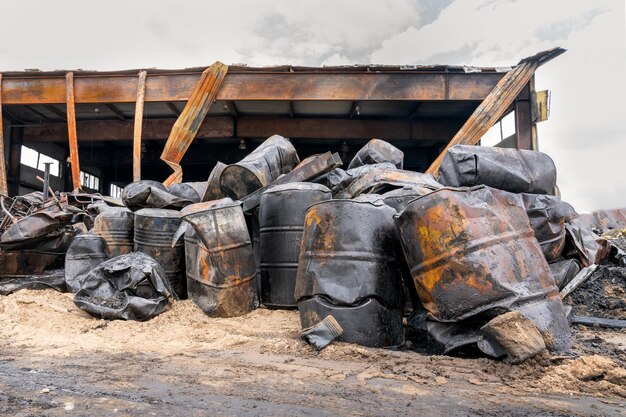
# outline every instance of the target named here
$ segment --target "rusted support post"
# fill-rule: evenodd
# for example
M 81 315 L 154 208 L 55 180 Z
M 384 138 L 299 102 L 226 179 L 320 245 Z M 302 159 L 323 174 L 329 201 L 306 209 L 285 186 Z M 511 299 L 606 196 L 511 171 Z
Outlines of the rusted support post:
M 141 140 L 145 90 L 147 72 L 143 70 L 138 73 L 137 95 L 134 119 L 133 155 L 133 181 L 139 181 L 141 178 Z
M 530 81 L 525 88 L 526 92 L 524 99 L 517 98 L 515 102 L 515 121 L 517 145 L 517 149 L 535 149 L 535 145 L 536 139 L 533 131 L 536 131 L 532 114 L 532 101 L 531 103 L 532 96 L 530 92 Z
M 77 190 L 80 189 L 80 169 L 77 138 L 75 106 L 74 85 L 74 79 L 73 72 L 68 72 L 66 75 L 66 108 L 68 131 L 68 135 L 70 155 L 70 162 L 72 177 L 73 190 Z
M 4 142 L 4 136 L 2 114 L 2 74 L 0 74 L 0 196 L 8 196 L 7 174 L 6 169 L 5 161 Z

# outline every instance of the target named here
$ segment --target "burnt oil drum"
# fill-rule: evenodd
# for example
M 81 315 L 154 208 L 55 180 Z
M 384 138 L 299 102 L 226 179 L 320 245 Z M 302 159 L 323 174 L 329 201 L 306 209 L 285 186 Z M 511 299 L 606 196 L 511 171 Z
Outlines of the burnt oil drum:
M 278 135 L 273 135 L 238 163 L 226 166 L 221 174 L 219 181 L 222 192 L 227 196 L 233 199 L 240 199 L 253 192 L 271 183 L 281 175 L 289 172 L 300 162 L 295 148 L 288 139 Z
M 198 241 L 197 234 L 192 227 L 188 227 L 184 235 L 184 242 L 185 264 L 185 273 L 188 287 L 190 280 L 198 280 L 198 270 L 197 266 L 198 252 Z
M 111 258 L 132 252 L 134 245 L 134 217 L 133 212 L 126 208 L 111 208 L 104 211 L 96 216 L 93 229 L 93 233 L 106 241 L 109 257 Z
M 385 205 L 379 197 L 370 195 L 351 200 L 330 200 L 314 204 L 307 210 L 297 273 L 295 296 L 299 310 L 302 328 L 312 327 L 330 314 L 338 321 L 344 331 L 339 340 L 374 347 L 398 346 L 404 342 L 404 331 L 402 323 L 403 293 L 400 271 L 394 250 L 397 238 L 393 220 L 395 210 Z
M 179 211 L 164 209 L 145 208 L 134 212 L 134 250 L 146 254 L 159 262 L 165 271 L 170 284 L 179 298 L 186 298 L 186 288 L 184 276 L 184 242 L 180 239 L 172 248 L 172 240 L 181 222 Z
M 196 255 L 187 258 L 187 265 L 195 264 L 193 272 L 187 274 L 187 285 L 189 298 L 208 315 L 215 317 L 231 317 L 245 315 L 257 306 L 256 267 L 252 245 L 241 205 L 228 198 L 188 206 L 182 212 L 183 218 L 193 226 L 197 238 Z M 190 245 L 194 236 L 187 230 L 185 239 Z
M 275 308 L 296 308 L 297 304 L 294 297 L 298 260 L 302 235 L 304 228 L 304 220 L 307 208 L 313 204 L 332 199 L 330 189 L 320 184 L 306 183 L 289 183 L 272 187 L 263 193 L 261 197 L 259 218 L 260 228 L 260 262 L 261 284 L 261 301 L 265 306 Z
M 471 188 L 444 188 L 411 201 L 401 213 L 396 216 L 396 224 L 403 250 L 422 304 L 433 320 L 450 323 L 477 317 L 490 318 L 507 311 L 517 310 L 534 322 L 543 335 L 549 348 L 553 350 L 563 350 L 571 347 L 571 336 L 561 299 L 545 258 L 531 228 L 527 215 L 517 196 L 485 186 Z

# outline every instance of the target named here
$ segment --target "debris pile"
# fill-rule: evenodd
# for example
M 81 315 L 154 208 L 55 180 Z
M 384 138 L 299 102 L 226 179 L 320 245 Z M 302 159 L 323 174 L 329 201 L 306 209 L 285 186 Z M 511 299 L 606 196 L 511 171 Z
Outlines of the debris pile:
M 344 170 L 339 155 L 328 152 L 301 160 L 289 139 L 275 134 L 237 164 L 216 164 L 205 182 L 165 184 L 144 179 L 125 186 L 121 201 L 96 195 L 61 193 L 45 200 L 41 192 L 2 201 L 0 292 L 47 286 L 74 292 L 76 305 L 98 317 L 110 319 L 147 320 L 165 310 L 174 298 L 189 298 L 209 317 L 243 316 L 261 305 L 274 309 L 298 309 L 304 338 L 320 350 L 334 340 L 374 347 L 407 347 L 407 340 L 446 354 L 473 352 L 516 364 L 546 351 L 567 352 L 572 344 L 570 322 L 620 327 L 626 317 L 624 296 L 626 211 L 612 210 L 580 215 L 556 195 L 556 167 L 547 155 L 534 151 L 459 145 L 450 148 L 443 159 L 437 177 L 403 169 L 403 152 L 388 143 L 375 138 L 362 148 Z

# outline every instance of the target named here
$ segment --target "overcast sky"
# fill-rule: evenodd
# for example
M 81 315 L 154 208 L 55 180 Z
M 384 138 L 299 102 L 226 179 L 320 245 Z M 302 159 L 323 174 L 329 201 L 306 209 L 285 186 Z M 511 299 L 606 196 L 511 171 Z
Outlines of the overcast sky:
M 198 0 L 50 1 L 6 0 L 2 2 L 3 20 L 0 30 L 0 70 L 43 69 L 81 69 L 176 68 L 208 65 L 214 61 L 254 65 L 419 64 L 462 64 L 482 66 L 511 66 L 521 58 L 554 46 L 564 46 L 568 52 L 540 69 L 536 78 L 536 88 L 552 90 L 551 119 L 539 125 L 540 149 L 555 159 L 562 196 L 579 211 L 626 206 L 626 41 L 625 0 L 414 0 L 230 1 L 224 2 Z

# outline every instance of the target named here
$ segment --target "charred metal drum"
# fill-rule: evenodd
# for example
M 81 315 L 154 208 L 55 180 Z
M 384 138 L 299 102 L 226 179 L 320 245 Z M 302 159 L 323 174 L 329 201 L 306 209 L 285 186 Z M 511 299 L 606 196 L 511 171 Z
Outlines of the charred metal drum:
M 404 343 L 404 331 L 402 323 L 403 292 L 399 267 L 394 251 L 396 236 L 393 221 L 395 210 L 385 205 L 381 199 L 373 195 L 352 200 L 331 200 L 314 204 L 307 211 L 298 268 L 295 295 L 299 310 L 302 328 L 307 328 L 317 324 L 330 314 L 339 322 L 344 331 L 339 340 L 374 347 L 396 346 Z
M 562 302 L 546 261 L 524 210 L 516 196 L 481 185 L 475 188 L 441 189 L 410 202 L 396 218 L 396 223 L 405 255 L 420 299 L 431 319 L 443 322 L 455 322 L 480 316 L 488 320 L 506 311 L 517 310 L 533 321 L 542 333 L 550 349 L 561 350 L 571 347 L 571 337 Z
M 261 303 L 269 307 L 278 308 L 297 308 L 294 295 L 300 246 L 304 227 L 304 219 L 307 208 L 313 204 L 332 199 L 330 190 L 323 185 L 310 183 L 291 183 L 272 187 L 262 194 L 259 214 L 260 234 Z
M 392 164 L 399 169 L 403 169 L 403 163 L 404 153 L 399 149 L 387 142 L 379 139 L 371 139 L 367 144 L 360 149 L 350 163 L 347 169 L 350 169 L 365 165 L 382 163 L 387 162 Z
M 91 235 L 79 235 L 75 237 L 66 254 L 65 261 L 65 281 L 68 288 L 73 292 L 79 291 L 81 287 L 81 282 L 89 272 L 105 261 L 109 259 L 107 255 L 107 244 L 104 239 L 99 236 Z
M 256 267 L 250 238 L 241 206 L 229 198 L 191 205 L 181 211 L 182 217 L 191 224 L 197 234 L 198 244 L 194 272 L 187 275 L 189 296 L 206 314 L 216 317 L 230 317 L 243 315 L 253 310 L 256 305 Z M 187 262 L 194 262 L 193 257 Z
M 205 193 L 206 189 L 206 182 L 187 182 L 183 183 L 179 183 L 173 184 L 167 188 L 169 193 L 176 196 L 190 201 L 194 203 L 200 202 Z
M 178 241 L 172 248 L 172 240 L 182 221 L 179 212 L 174 210 L 145 208 L 134 212 L 134 250 L 148 255 L 156 260 L 162 265 L 171 286 L 179 298 L 186 298 L 186 288 L 184 276 L 184 241 Z
M 300 162 L 296 150 L 289 140 L 279 135 L 273 135 L 238 163 L 227 166 L 222 172 L 220 178 L 220 186 L 223 193 L 233 199 L 240 199 L 253 192 L 271 183 L 281 175 L 290 171 Z
M 103 211 L 96 217 L 94 222 L 93 233 L 106 241 L 109 257 L 113 258 L 133 251 L 134 241 L 134 215 L 129 209 L 123 208 L 110 208 Z

